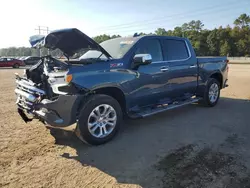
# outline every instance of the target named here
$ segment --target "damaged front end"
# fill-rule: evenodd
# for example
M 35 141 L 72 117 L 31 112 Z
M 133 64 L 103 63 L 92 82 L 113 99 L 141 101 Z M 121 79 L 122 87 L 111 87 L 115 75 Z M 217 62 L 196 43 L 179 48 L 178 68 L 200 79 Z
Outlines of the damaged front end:
M 51 57 L 44 57 L 38 64 L 26 70 L 23 77 L 16 75 L 16 86 L 15 93 L 17 97 L 16 103 L 18 108 L 18 112 L 22 118 L 26 123 L 34 119 L 38 119 L 42 121 L 42 122 L 51 126 L 60 127 L 64 127 L 69 126 L 75 123 L 77 118 L 77 113 L 79 105 L 84 95 L 80 95 L 75 86 L 67 82 L 66 80 L 68 69 L 66 64 L 55 59 Z
M 26 69 L 23 78 L 16 74 L 16 83 L 17 85 L 15 91 L 17 98 L 18 113 L 21 115 L 22 119 L 26 122 L 30 121 L 35 118 L 39 119 L 43 122 L 50 125 L 50 126 L 63 127 L 69 126 L 75 123 L 77 119 L 79 108 L 84 99 L 90 92 L 88 89 L 80 87 L 71 82 L 72 78 L 72 75 L 68 73 L 71 68 L 72 64 L 60 61 L 50 56 L 45 56 L 35 65 L 28 69 Z M 30 37 L 30 43 L 32 47 L 37 48 L 45 47 L 51 50 L 59 49 L 68 59 L 77 52 L 82 49 L 93 49 L 101 51 L 108 59 L 112 57 L 103 48 L 92 39 L 77 29 L 75 28 L 58 30 L 51 32 L 46 36 L 36 35 Z M 78 69 L 83 70 L 82 66 Z

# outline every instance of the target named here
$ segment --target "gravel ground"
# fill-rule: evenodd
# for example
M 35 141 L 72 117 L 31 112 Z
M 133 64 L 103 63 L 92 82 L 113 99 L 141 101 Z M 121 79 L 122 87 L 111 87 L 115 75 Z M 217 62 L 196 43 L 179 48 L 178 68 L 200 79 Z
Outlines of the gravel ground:
M 95 147 L 88 146 L 82 143 L 69 131 L 53 131 L 61 139 L 55 139 L 45 127 L 36 120 L 26 125 L 16 113 L 14 89 L 14 72 L 22 73 L 22 69 L 0 69 L 0 107 L 0 187 L 110 187 L 174 187 L 178 188 L 187 187 L 221 188 L 228 187 L 237 188 L 250 187 L 249 179 L 250 155 L 250 82 L 250 65 L 230 65 L 229 82 L 229 87 L 222 91 L 222 96 L 217 106 L 213 108 L 206 108 L 195 104 L 153 116 L 142 120 L 126 121 L 120 134 L 111 142 L 101 146 Z

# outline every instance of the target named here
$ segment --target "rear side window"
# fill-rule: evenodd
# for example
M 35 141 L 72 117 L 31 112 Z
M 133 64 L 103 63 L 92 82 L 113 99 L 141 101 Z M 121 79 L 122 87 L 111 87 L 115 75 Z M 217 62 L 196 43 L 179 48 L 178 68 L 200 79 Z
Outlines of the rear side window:
M 178 60 L 183 60 L 188 58 L 189 56 L 188 50 L 185 42 L 182 40 L 165 39 L 164 41 L 163 39 L 164 55 L 164 56 L 167 61 Z
M 161 46 L 159 40 L 155 39 L 149 39 L 141 41 L 136 51 L 135 50 L 135 54 L 150 54 L 152 57 L 152 61 L 154 62 L 158 61 L 162 61 L 163 59 Z

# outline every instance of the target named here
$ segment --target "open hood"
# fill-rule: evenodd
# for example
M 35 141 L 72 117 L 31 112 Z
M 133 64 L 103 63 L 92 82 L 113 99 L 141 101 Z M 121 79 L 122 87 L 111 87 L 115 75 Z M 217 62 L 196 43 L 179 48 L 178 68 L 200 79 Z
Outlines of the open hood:
M 59 49 L 68 57 L 72 56 L 73 55 L 81 49 L 93 49 L 101 51 L 104 54 L 109 58 L 111 58 L 111 55 L 92 39 L 77 29 L 75 28 L 71 28 L 67 29 L 62 29 L 53 31 L 46 36 L 38 35 L 31 36 L 29 41 L 32 47 L 40 48 L 43 47 L 54 50 L 55 49 Z

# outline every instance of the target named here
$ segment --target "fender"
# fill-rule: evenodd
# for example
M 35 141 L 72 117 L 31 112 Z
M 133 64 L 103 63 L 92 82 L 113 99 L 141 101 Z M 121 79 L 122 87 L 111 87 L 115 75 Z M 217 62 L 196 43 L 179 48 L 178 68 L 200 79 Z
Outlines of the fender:
M 126 96 L 130 91 L 130 85 L 129 83 L 133 80 L 137 78 L 137 73 L 133 71 L 125 69 L 110 69 L 112 70 L 98 71 L 93 71 L 80 73 L 74 74 L 72 81 L 72 82 L 80 87 L 84 88 L 91 91 L 98 89 L 109 87 L 114 87 L 120 89 Z
M 204 92 L 206 85 L 207 87 L 208 80 L 212 75 L 216 74 L 220 74 L 222 77 L 223 79 L 223 72 L 221 71 L 221 67 L 225 65 L 223 65 L 224 63 L 222 62 L 214 63 L 210 62 L 212 63 L 202 63 L 198 64 L 199 66 L 199 71 L 198 79 L 197 90 L 196 94 L 199 96 L 203 96 L 203 92 Z M 215 67 L 216 65 L 216 69 Z
M 135 71 L 130 70 L 126 69 L 112 69 L 108 70 L 104 70 L 84 72 L 77 73 L 73 74 L 73 76 L 72 83 L 76 85 L 77 85 L 77 87 L 85 91 L 87 95 L 94 93 L 97 91 L 100 92 L 101 89 L 101 93 L 103 92 L 108 94 L 117 99 L 118 102 L 122 105 L 126 112 L 128 110 L 129 104 L 130 102 L 129 97 L 132 90 L 131 83 L 132 82 L 136 79 L 138 79 L 138 73 Z M 113 89 L 115 88 L 122 92 L 123 93 L 118 93 L 118 97 L 117 94 Z M 120 99 L 119 95 L 123 95 L 124 100 L 118 100 Z M 81 105 L 83 105 L 85 101 L 82 101 Z M 104 88 L 109 88 L 108 90 L 104 91 L 106 89 Z
M 213 63 L 215 62 L 213 62 L 199 63 L 199 70 L 198 85 L 205 86 L 207 82 L 208 78 L 210 78 L 213 74 L 217 74 L 217 73 L 221 74 L 224 79 L 224 74 L 226 74 L 226 71 L 227 63 L 222 61 L 220 62 Z

